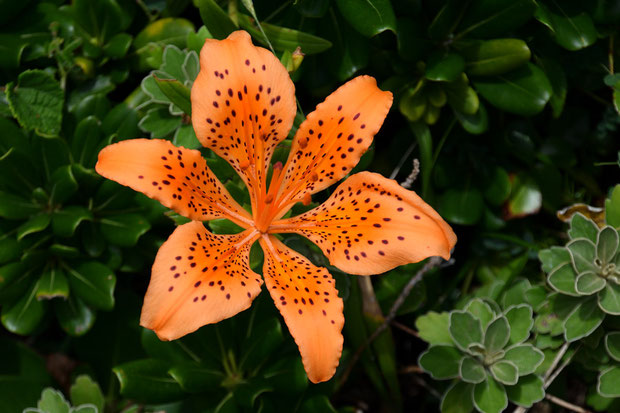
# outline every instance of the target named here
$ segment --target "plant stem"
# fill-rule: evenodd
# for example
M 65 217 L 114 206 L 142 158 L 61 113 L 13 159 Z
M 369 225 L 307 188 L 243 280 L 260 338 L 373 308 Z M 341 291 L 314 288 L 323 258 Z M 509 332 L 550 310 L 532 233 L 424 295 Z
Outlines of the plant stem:
M 579 413 L 590 413 L 590 411 L 585 409 L 581 407 L 568 402 L 555 396 L 548 394 L 544 397 L 553 403 L 558 405 L 568 410 L 573 411 Z

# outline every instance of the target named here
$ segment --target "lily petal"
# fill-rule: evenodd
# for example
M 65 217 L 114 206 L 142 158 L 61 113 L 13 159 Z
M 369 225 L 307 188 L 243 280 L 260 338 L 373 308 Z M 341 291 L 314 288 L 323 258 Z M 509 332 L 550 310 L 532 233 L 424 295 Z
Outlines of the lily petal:
M 100 175 L 143 193 L 188 218 L 195 220 L 208 220 L 218 218 L 228 218 L 245 227 L 250 223 L 250 216 L 230 195 L 226 189 L 210 170 L 199 151 L 174 146 L 171 142 L 164 140 L 136 139 L 123 141 L 105 147 L 99 154 L 96 170 Z
M 152 270 L 151 280 L 145 298 L 140 323 L 144 327 L 154 330 L 161 340 L 172 340 L 194 331 L 204 325 L 217 322 L 230 317 L 248 308 L 261 290 L 262 280 L 260 276 L 252 271 L 249 266 L 249 253 L 252 243 L 259 236 L 256 231 L 249 230 L 233 235 L 217 235 L 210 232 L 199 222 L 193 221 L 178 227 L 158 251 Z
M 343 301 L 338 295 L 333 278 L 325 268 L 316 267 L 303 256 L 288 248 L 273 236 L 264 236 L 260 241 L 265 257 L 263 272 L 267 288 L 280 312 L 283 316 L 290 332 L 299 348 L 305 369 L 310 380 L 315 383 L 329 380 L 334 374 L 339 362 L 343 345 L 343 337 L 341 333 L 344 324 Z
M 300 126 L 294 138 L 288 160 L 283 171 L 279 198 L 282 206 L 304 200 L 307 196 L 328 187 L 348 174 L 357 164 L 372 142 L 374 136 L 379 130 L 391 106 L 393 98 L 391 93 L 378 88 L 374 78 L 367 76 L 360 76 L 343 85 L 329 96 L 307 118 Z
M 403 264 L 417 262 L 431 256 L 440 256 L 447 260 L 456 242 L 456 236 L 450 226 L 441 218 L 437 212 L 412 191 L 406 190 L 396 182 L 371 172 L 361 172 L 346 179 L 323 204 L 299 216 L 275 222 L 270 226 L 270 232 L 275 233 L 281 232 L 298 233 L 307 237 L 320 247 L 332 264 L 345 272 L 360 275 L 368 275 L 381 273 Z
M 295 117 L 296 109 L 293 84 L 286 69 L 272 53 L 265 49 L 253 46 L 249 34 L 243 31 L 236 31 L 224 40 L 207 39 L 201 51 L 200 58 L 201 69 L 191 90 L 192 113 L 192 123 L 197 136 L 201 143 L 229 162 L 247 184 L 253 199 L 264 191 L 267 168 L 276 145 L 286 138 Z

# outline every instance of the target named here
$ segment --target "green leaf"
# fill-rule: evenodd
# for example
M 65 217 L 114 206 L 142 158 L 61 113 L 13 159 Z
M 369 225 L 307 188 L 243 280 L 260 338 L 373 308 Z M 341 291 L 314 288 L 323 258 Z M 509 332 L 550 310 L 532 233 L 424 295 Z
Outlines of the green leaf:
M 218 388 L 225 378 L 224 374 L 222 371 L 193 364 L 175 364 L 168 372 L 180 385 L 184 391 L 192 393 L 206 393 Z
M 508 321 L 505 316 L 500 316 L 488 325 L 484 338 L 484 346 L 487 351 L 493 354 L 502 349 L 509 341 L 511 333 Z
M 231 33 L 238 29 L 236 25 L 230 18 L 217 4 L 214 0 L 198 0 L 194 2 L 199 9 L 200 15 L 205 26 L 215 39 L 224 39 Z
M 512 186 L 509 175 L 504 168 L 498 167 L 494 167 L 491 171 L 489 179 L 485 185 L 484 194 L 485 199 L 492 205 L 499 206 L 505 202 L 510 195 Z M 483 110 L 483 105 L 479 110 Z
M 472 42 L 466 45 L 460 50 L 466 61 L 466 65 L 465 69 L 469 75 L 476 76 L 484 76 L 501 75 L 517 68 L 529 61 L 531 53 L 526 43 L 520 39 L 492 39 L 494 40 Z
M 594 222 L 578 212 L 579 213 L 575 213 L 571 219 L 570 226 L 568 233 L 571 239 L 584 238 L 589 240 L 595 244 L 597 239 L 599 230 L 597 226 Z
M 409 89 L 402 96 L 399 103 L 399 111 L 409 120 L 413 122 L 418 120 L 422 117 L 426 110 L 427 102 L 425 97 L 421 91 L 422 84 L 420 82 L 417 87 Z
M 87 404 L 91 404 L 95 406 L 98 412 L 104 412 L 104 398 L 101 390 L 98 384 L 86 375 L 79 375 L 70 389 L 70 396 L 72 404 L 76 406 Z
M 609 281 L 604 289 L 598 293 L 598 300 L 599 306 L 605 313 L 613 315 L 620 315 L 620 286 L 613 281 Z
M 171 102 L 180 108 L 183 112 L 189 116 L 191 116 L 191 112 L 190 89 L 177 80 L 173 79 L 160 79 L 153 73 L 153 78 L 160 90 L 169 100 Z
M 184 394 L 179 384 L 168 373 L 171 364 L 160 360 L 144 359 L 142 360 L 136 360 L 119 365 L 112 369 L 120 383 L 120 391 L 123 396 L 140 401 L 151 403 L 162 403 L 169 402 L 181 399 Z
M 508 406 L 508 402 L 504 386 L 500 383 L 496 382 L 493 378 L 487 376 L 487 380 L 484 381 L 475 385 L 473 395 L 474 406 L 480 411 L 484 413 L 500 413 Z
M 528 177 L 518 176 L 513 181 L 511 194 L 507 202 L 507 214 L 509 218 L 517 218 L 537 213 L 542 205 L 542 194 L 536 182 Z
M 620 332 L 609 332 L 605 337 L 605 347 L 610 357 L 617 361 L 620 361 Z
M 104 310 L 109 310 L 113 308 L 114 304 L 114 298 L 113 294 L 116 278 L 113 272 L 106 266 L 98 262 L 93 261 L 83 263 L 78 265 L 73 268 L 67 268 L 67 273 L 72 292 L 78 295 L 88 304 L 96 308 Z
M 55 170 L 50 179 L 51 186 L 50 191 L 50 202 L 54 205 L 59 205 L 64 203 L 74 195 L 77 191 L 79 186 L 73 174 L 71 165 L 64 165 Z
M 9 83 L 6 87 L 6 96 L 13 116 L 18 120 L 19 124 L 27 130 L 34 130 L 42 136 L 57 136 L 60 131 L 62 116 L 62 109 L 64 102 L 64 93 L 58 81 L 47 73 L 41 70 L 28 70 L 20 74 L 16 85 Z
M 507 386 L 506 390 L 509 400 L 520 406 L 526 407 L 530 407 L 535 403 L 543 399 L 545 395 L 543 380 L 538 376 L 534 375 L 530 375 L 525 377 L 520 378 L 519 383 L 513 386 Z
M 36 296 L 37 300 L 50 299 L 57 297 L 61 297 L 65 299 L 69 296 L 69 287 L 67 279 L 62 270 L 56 267 L 49 267 L 44 272 L 39 281 Z
M 606 369 L 601 372 L 598 379 L 598 383 L 597 387 L 598 393 L 605 397 L 620 397 L 620 366 L 614 366 Z
M 2 306 L 1 320 L 6 329 L 13 333 L 23 335 L 27 335 L 31 334 L 43 318 L 45 311 L 43 303 L 35 298 L 39 283 L 35 283 L 27 294 L 24 295 L 15 302 L 9 305 L 6 304 Z
M 606 226 L 599 232 L 596 244 L 597 252 L 597 256 L 602 263 L 603 266 L 613 261 L 613 259 L 618 251 L 619 238 L 618 233 L 615 229 L 610 226 Z
M 265 23 L 261 23 L 262 28 L 275 50 L 280 51 L 288 51 L 293 52 L 297 47 L 301 48 L 302 53 L 309 55 L 323 52 L 331 47 L 332 43 L 323 38 L 296 30 Z M 239 22 L 240 26 L 251 34 L 256 39 L 261 43 L 266 44 L 264 37 L 260 31 L 254 24 L 250 17 L 243 15 L 239 15 Z
M 462 356 L 461 352 L 454 347 L 445 345 L 435 345 L 437 346 L 432 346 L 420 356 L 418 364 L 436 380 L 450 379 L 459 376 L 459 363 Z
M 542 270 L 548 273 L 552 271 L 556 267 L 566 263 L 571 263 L 571 259 L 570 252 L 566 248 L 562 247 L 554 246 L 549 249 L 541 250 L 539 253 L 539 258 L 542 263 Z
M 611 193 L 611 197 L 605 200 L 605 215 L 606 223 L 617 229 L 620 228 L 620 185 L 616 185 Z M 620 96 L 620 93 L 617 94 Z
M 194 26 L 190 21 L 180 18 L 167 17 L 156 20 L 148 25 L 135 37 L 134 44 L 134 48 L 138 50 L 138 53 L 150 43 L 155 43 L 163 45 L 171 44 L 183 49 L 186 44 L 187 35 L 195 31 Z
M 449 313 L 447 312 L 438 313 L 431 311 L 417 318 L 415 322 L 416 328 L 421 339 L 428 342 L 431 345 L 440 345 L 438 344 L 452 345 L 453 343 L 449 330 Z
M 569 342 L 575 341 L 590 335 L 602 322 L 606 314 L 601 310 L 597 304 L 596 297 L 591 297 L 582 301 L 573 309 L 564 322 L 564 333 L 565 339 Z
M 101 232 L 109 242 L 115 245 L 126 247 L 134 246 L 140 237 L 150 229 L 150 224 L 142 215 L 136 214 L 125 214 L 121 215 L 117 215 L 107 218 L 101 219 Z
M 491 307 L 486 302 L 479 298 L 475 298 L 468 303 L 465 307 L 464 310 L 470 313 L 481 322 L 481 328 L 486 329 L 489 322 L 495 318 L 495 313 Z
M 444 83 L 444 89 L 447 96 L 448 102 L 454 111 L 462 113 L 471 116 L 478 113 L 480 105 L 479 97 L 475 90 L 470 86 L 467 78 L 463 73 L 460 78 L 453 82 Z
M 485 370 L 483 366 L 479 361 L 474 358 L 469 356 L 466 356 L 461 359 L 459 369 L 459 375 L 461 379 L 465 382 L 474 384 L 479 383 L 485 380 L 487 376 Z
M 96 319 L 95 314 L 84 302 L 74 294 L 69 297 L 69 300 L 59 300 L 54 303 L 54 311 L 59 322 L 64 331 L 73 336 L 81 336 L 90 330 Z
M 601 290 L 606 287 L 606 282 L 603 278 L 592 272 L 583 272 L 576 278 L 575 283 L 575 289 L 579 294 L 586 295 L 590 295 L 595 293 Z
M 550 272 L 547 280 L 550 286 L 555 290 L 561 293 L 573 296 L 579 296 L 575 288 L 577 274 L 575 272 L 571 263 L 567 262 L 557 267 Z
M 94 168 L 96 161 L 96 157 L 97 151 L 101 143 L 103 136 L 100 120 L 93 116 L 87 116 L 79 122 L 75 129 L 71 143 L 71 150 L 76 162 L 87 168 Z
M 475 188 L 469 188 L 467 189 L 450 189 L 441 196 L 439 202 L 439 212 L 443 218 L 452 223 L 462 225 L 473 225 L 478 222 L 482 215 L 484 204 L 482 196 L 479 190 Z
M 567 93 L 567 80 L 564 68 L 559 62 L 550 58 L 538 58 L 537 61 L 538 65 L 542 68 L 550 81 L 552 86 L 553 92 L 549 102 L 552 109 L 553 115 L 554 118 L 558 118 L 562 113 L 566 99 Z
M 199 53 L 206 40 L 213 37 L 207 28 L 203 24 L 196 33 L 189 33 L 187 40 L 187 48 L 195 52 Z M 191 78 L 195 80 L 195 76 Z
M 545 3 L 539 2 L 535 15 L 538 20 L 549 28 L 558 44 L 568 50 L 575 51 L 591 45 L 597 40 L 597 31 L 591 18 L 587 13 L 574 10 L 570 10 L 561 6 L 562 3 L 554 2 L 548 6 Z
M 138 125 L 141 129 L 147 132 L 150 132 L 152 138 L 165 138 L 172 134 L 182 123 L 182 119 L 179 117 L 173 116 L 169 113 L 168 108 L 156 107 L 149 110 L 145 116 L 140 121 Z
M 39 410 L 45 413 L 69 413 L 71 408 L 70 404 L 66 401 L 63 395 L 60 391 L 55 390 L 51 388 L 46 388 L 42 393 L 39 401 L 37 406 Z
M 27 236 L 31 234 L 40 232 L 46 229 L 50 223 L 51 219 L 49 214 L 39 214 L 32 217 L 18 228 L 17 233 L 17 239 L 20 240 Z
M 579 238 L 581 239 L 574 239 L 565 246 L 570 252 L 573 265 L 577 273 L 588 272 L 597 272 L 597 267 L 593 264 L 596 257 L 596 248 L 595 244 L 587 239 Z
M 470 384 L 457 381 L 444 393 L 441 402 L 441 413 L 470 413 L 473 409 L 473 402 L 472 398 L 473 386 Z
M 514 30 L 530 20 L 536 8 L 535 3 L 531 0 L 475 0 L 470 2 L 466 12 L 460 21 L 458 36 L 462 36 L 466 33 L 469 37 L 478 38 L 500 37 Z
M 508 343 L 511 345 L 518 344 L 524 341 L 529 337 L 531 328 L 534 324 L 532 307 L 523 303 L 522 305 L 512 306 L 504 313 L 510 327 L 510 337 Z
M 447 53 L 434 53 L 428 58 L 425 74 L 426 78 L 433 81 L 440 81 L 451 82 L 457 79 L 461 74 L 465 68 L 465 62 L 462 56 L 458 54 L 449 52 Z
M 55 234 L 61 237 L 72 237 L 80 224 L 85 221 L 89 221 L 93 220 L 93 215 L 89 210 L 81 206 L 69 206 L 53 213 L 52 220 L 52 229 Z
M 450 334 L 455 344 L 463 351 L 467 351 L 471 344 L 482 344 L 483 335 L 480 320 L 477 319 L 469 313 L 464 311 L 454 311 L 450 313 L 450 323 L 449 328 Z
M 482 78 L 473 82 L 478 92 L 493 105 L 502 110 L 524 116 L 531 116 L 541 112 L 551 96 L 552 90 L 549 80 L 543 71 L 538 67 L 528 62 L 526 65 L 518 69 L 503 75 Z
M 336 0 L 337 5 L 342 15 L 358 32 L 367 37 L 372 37 L 384 31 L 389 30 L 396 34 L 396 19 L 394 11 L 389 0 Z
M 38 212 L 40 208 L 36 205 L 20 197 L 13 194 L 0 191 L 0 217 L 12 220 L 19 219 L 26 219 Z
M 524 376 L 533 373 L 544 360 L 544 353 L 537 348 L 529 344 L 522 344 L 510 348 L 506 351 L 503 359 L 511 362 L 517 367 L 519 376 Z
M 505 360 L 501 360 L 489 366 L 491 373 L 496 380 L 506 385 L 515 385 L 518 381 L 518 370 L 516 366 L 512 362 Z
M 127 33 L 118 33 L 111 38 L 105 45 L 103 49 L 104 54 L 109 57 L 115 59 L 121 59 L 126 55 L 130 48 L 133 39 L 131 35 Z

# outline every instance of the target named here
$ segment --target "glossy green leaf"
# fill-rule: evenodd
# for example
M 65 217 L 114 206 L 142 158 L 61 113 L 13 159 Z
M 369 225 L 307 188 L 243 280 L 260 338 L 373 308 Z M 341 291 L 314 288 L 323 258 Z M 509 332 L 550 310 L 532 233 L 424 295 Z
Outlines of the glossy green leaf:
M 180 385 L 184 391 L 192 393 L 200 393 L 211 392 L 218 388 L 225 378 L 225 376 L 223 372 L 217 369 L 209 368 L 194 364 L 175 364 L 168 372 Z
M 73 236 L 77 228 L 82 222 L 92 220 L 93 216 L 89 210 L 81 206 L 69 206 L 54 212 L 52 219 L 52 229 L 55 234 L 62 237 L 69 237 Z
M 517 383 L 518 379 L 518 370 L 516 366 L 511 362 L 506 360 L 500 360 L 490 366 L 490 371 L 494 378 L 501 383 L 507 385 L 513 385 Z
M 474 0 L 470 2 L 466 12 L 460 20 L 458 32 L 460 36 L 466 35 L 472 38 L 479 38 L 500 37 L 516 29 L 528 21 L 534 13 L 536 6 L 534 0 Z
M 184 393 L 180 386 L 168 372 L 171 366 L 168 362 L 150 359 L 145 359 L 141 360 L 136 360 L 122 364 L 112 369 L 120 383 L 120 391 L 123 396 L 140 401 L 147 401 L 150 403 L 163 403 L 181 399 Z
M 17 84 L 9 83 L 6 87 L 6 95 L 12 114 L 26 130 L 34 130 L 39 134 L 45 136 L 55 136 L 59 134 L 62 118 L 62 109 L 64 101 L 64 93 L 58 81 L 49 74 L 41 70 L 28 70 L 19 75 Z
M 586 272 L 579 274 L 575 281 L 575 289 L 579 294 L 584 295 L 590 295 L 595 293 L 601 290 L 606 286 L 606 282 L 603 278 L 592 272 Z
M 554 118 L 558 118 L 562 114 L 567 94 L 567 80 L 564 66 L 556 60 L 549 58 L 538 58 L 537 63 L 542 69 L 550 80 L 553 92 L 549 102 L 550 106 L 551 106 Z
M 213 37 L 209 31 L 206 26 L 202 26 L 194 33 L 188 33 L 187 44 L 188 49 L 192 50 L 197 53 L 200 53 L 200 51 L 205 42 L 205 40 Z
M 97 150 L 100 146 L 103 135 L 100 120 L 93 116 L 87 116 L 79 122 L 75 129 L 75 130 L 71 144 L 71 150 L 75 161 L 88 168 L 92 168 L 95 167 Z
M 156 107 L 149 110 L 145 116 L 140 121 L 138 125 L 143 130 L 151 133 L 151 138 L 165 138 L 172 134 L 176 129 L 182 125 L 182 119 L 179 117 L 173 116 L 169 113 L 168 108 Z
M 508 402 L 504 386 L 496 381 L 492 377 L 487 377 L 487 380 L 484 381 L 475 385 L 473 395 L 474 406 L 480 411 L 484 413 L 500 413 L 507 407 Z
M 422 86 L 420 82 L 416 88 L 408 89 L 401 98 L 399 104 L 399 110 L 408 120 L 414 122 L 420 119 L 426 111 L 427 101 L 421 90 Z
M 605 397 L 620 397 L 620 366 L 614 366 L 606 369 L 601 372 L 598 379 L 598 384 L 597 389 L 600 394 Z
M 58 300 L 54 302 L 54 310 L 58 321 L 63 330 L 73 336 L 81 336 L 90 330 L 96 319 L 95 314 L 92 309 L 85 304 L 83 300 L 77 297 L 76 294 L 72 294 L 67 300 Z
M 173 79 L 160 79 L 154 73 L 153 78 L 159 88 L 162 92 L 169 100 L 171 102 L 180 108 L 183 112 L 189 116 L 191 116 L 191 112 L 190 89 L 177 80 Z
M 465 352 L 471 344 L 482 344 L 483 337 L 483 333 L 480 321 L 468 312 L 460 311 L 454 311 L 450 313 L 450 323 L 449 328 L 450 334 L 455 344 Z
M 425 74 L 426 78 L 433 81 L 441 81 L 450 82 L 456 80 L 465 68 L 465 62 L 462 56 L 456 53 L 434 53 L 428 58 Z
M 70 389 L 70 396 L 72 404 L 76 406 L 87 404 L 93 404 L 99 413 L 104 411 L 104 398 L 101 390 L 98 384 L 86 375 L 81 375 L 76 378 L 74 383 Z
M 511 362 L 517 367 L 519 376 L 524 376 L 533 373 L 544 360 L 544 353 L 537 348 L 529 344 L 522 344 L 510 348 L 506 351 L 503 359 Z
M 200 15 L 204 24 L 213 37 L 217 39 L 224 39 L 231 33 L 238 29 L 236 25 L 230 18 L 218 5 L 214 0 L 197 0 L 196 4 L 199 9 Z
M 584 300 L 579 303 L 568 316 L 564 322 L 564 333 L 565 339 L 569 342 L 575 341 L 590 335 L 602 322 L 605 317 L 605 313 L 601 310 L 597 304 L 596 296 Z
M 470 188 L 466 189 L 450 189 L 443 194 L 439 200 L 439 212 L 443 218 L 452 223 L 462 225 L 474 225 L 481 218 L 484 206 L 483 198 L 479 190 L 475 188 Z
M 484 348 L 489 352 L 493 354 L 502 349 L 508 342 L 510 338 L 511 332 L 510 326 L 506 317 L 500 316 L 490 323 L 485 331 L 484 340 Z
M 104 310 L 110 310 L 114 305 L 114 298 L 113 294 L 116 278 L 113 272 L 106 266 L 98 262 L 93 261 L 83 263 L 65 270 L 68 277 L 72 292 L 82 298 L 88 304 L 96 308 Z
M 618 233 L 615 229 L 610 226 L 606 226 L 599 232 L 596 245 L 597 251 L 597 257 L 604 265 L 612 262 L 618 251 L 619 239 Z
M 111 38 L 105 45 L 103 49 L 104 54 L 110 58 L 119 59 L 124 57 L 130 49 L 131 45 L 133 39 L 131 35 L 127 33 L 118 33 Z
M 534 323 L 533 318 L 533 309 L 528 305 L 522 304 L 511 307 L 504 313 L 510 327 L 510 336 L 508 344 L 512 345 L 520 343 L 524 341 L 529 337 L 531 329 Z
M 466 70 L 469 75 L 478 76 L 485 76 L 500 75 L 515 69 L 525 64 L 530 59 L 531 53 L 526 43 L 520 39 L 495 39 L 491 40 L 474 42 L 467 44 L 460 50 L 466 61 Z
M 456 117 L 461 125 L 468 133 L 476 135 L 482 134 L 488 130 L 488 116 L 487 111 L 485 107 L 482 103 L 478 103 L 478 111 L 473 114 L 466 114 L 459 111 L 458 110 L 454 110 Z
M 449 388 L 443 396 L 441 402 L 441 413 L 470 413 L 473 409 L 473 402 L 472 398 L 473 386 L 470 384 L 457 381 Z
M 597 38 L 597 31 L 591 18 L 586 12 L 575 10 L 569 10 L 570 6 L 566 7 L 562 3 L 554 2 L 547 4 L 544 2 L 539 2 L 535 15 L 538 20 L 549 28 L 557 43 L 568 50 L 575 51 L 589 46 L 595 42 Z
M 0 191 L 0 217 L 12 220 L 15 219 L 25 219 L 36 213 L 39 209 L 39 207 L 25 199 L 10 193 Z
M 23 335 L 27 335 L 32 333 L 42 320 L 45 313 L 45 308 L 42 302 L 36 299 L 36 294 L 38 287 L 38 283 L 35 283 L 26 294 L 25 294 L 15 302 L 3 305 L 1 315 L 1 322 L 7 330 L 13 333 Z
M 72 171 L 71 165 L 64 165 L 54 171 L 50 179 L 50 197 L 52 204 L 57 205 L 65 203 L 68 200 L 77 192 L 79 186 Z
M 474 81 L 475 88 L 485 99 L 494 106 L 502 110 L 524 116 L 531 116 L 541 112 L 551 96 L 552 90 L 549 80 L 543 71 L 538 67 L 530 63 L 524 66 L 503 75 L 481 78 Z
M 448 345 L 452 345 L 453 343 L 449 330 L 449 313 L 446 312 L 438 313 L 431 311 L 417 318 L 415 322 L 416 328 L 421 339 L 428 342 L 431 345 L 437 345 L 441 344 Z
M 56 267 L 46 268 L 39 280 L 36 295 L 37 300 L 51 299 L 57 297 L 65 299 L 69 296 L 69 287 L 67 279 L 63 271 Z
M 301 52 L 308 55 L 320 53 L 328 49 L 332 46 L 331 42 L 320 37 L 307 33 L 292 29 L 281 27 L 266 23 L 260 23 L 264 31 L 275 50 L 293 52 L 297 47 L 301 47 Z M 265 45 L 264 37 L 260 31 L 249 17 L 244 15 L 239 15 L 239 22 L 240 26 L 251 34 L 256 39 Z
M 142 215 L 134 214 L 124 214 L 113 216 L 100 220 L 100 228 L 102 233 L 109 242 L 115 245 L 127 247 L 134 246 L 140 237 L 150 229 L 150 224 Z
M 507 202 L 507 215 L 511 218 L 517 218 L 537 213 L 542 205 L 542 193 L 539 187 L 535 181 L 526 177 L 518 176 L 513 181 L 511 194 Z
M 608 281 L 606 287 L 598 293 L 598 300 L 600 308 L 607 314 L 616 315 L 620 315 L 620 286 L 612 281 Z
M 17 233 L 17 239 L 20 240 L 29 235 L 40 232 L 46 229 L 50 223 L 51 219 L 49 214 L 39 214 L 32 217 L 18 228 Z
M 469 84 L 467 77 L 463 74 L 458 80 L 443 85 L 450 105 L 455 111 L 471 116 L 477 114 L 480 106 L 480 103 L 478 95 L 474 89 Z
M 483 194 L 486 200 L 493 205 L 499 206 L 509 197 L 512 188 L 512 184 L 509 176 L 505 169 L 500 167 L 494 167 L 491 172 L 488 183 L 486 183 Z M 484 108 L 481 104 L 481 110 Z
M 530 407 L 535 403 L 542 400 L 545 395 L 543 380 L 538 376 L 534 375 L 530 375 L 525 377 L 520 378 L 518 383 L 513 386 L 506 386 L 506 391 L 510 401 L 520 406 L 526 407 Z
M 435 379 L 439 380 L 453 378 L 459 376 L 459 365 L 462 354 L 458 349 L 452 346 L 442 345 L 431 346 L 431 347 L 421 355 L 418 362 L 421 367 Z
M 485 380 L 487 376 L 485 369 L 481 363 L 474 358 L 469 356 L 466 356 L 461 359 L 459 367 L 459 375 L 461 379 L 465 382 L 474 384 L 479 383 Z
M 389 30 L 396 33 L 396 16 L 389 0 L 336 0 L 336 3 L 341 13 L 351 26 L 360 33 L 367 37 L 372 37 L 384 31 Z
M 156 43 L 165 45 L 170 44 L 183 48 L 185 46 L 188 33 L 194 32 L 194 27 L 192 23 L 186 19 L 169 17 L 156 20 L 145 27 L 134 39 L 134 48 L 139 50 L 145 47 L 150 43 Z
M 586 271 L 597 272 L 597 267 L 593 264 L 596 257 L 596 245 L 587 239 L 579 238 L 581 239 L 574 239 L 565 246 L 570 252 L 573 265 L 577 273 L 588 272 Z

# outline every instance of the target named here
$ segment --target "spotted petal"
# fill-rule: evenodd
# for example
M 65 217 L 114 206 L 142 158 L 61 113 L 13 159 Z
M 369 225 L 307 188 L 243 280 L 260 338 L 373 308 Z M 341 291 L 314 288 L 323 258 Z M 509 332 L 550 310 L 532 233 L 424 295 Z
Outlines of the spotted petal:
M 392 94 L 378 88 L 374 78 L 367 76 L 360 76 L 346 83 L 334 92 L 310 114 L 300 126 L 294 138 L 288 160 L 283 171 L 280 193 L 280 204 L 301 201 L 306 197 L 323 189 L 338 181 L 350 172 L 357 164 L 370 145 L 375 134 L 379 131 L 392 103 Z
M 204 325 L 217 322 L 232 316 L 248 308 L 261 289 L 262 281 L 259 275 L 253 272 L 249 266 L 249 253 L 251 245 L 256 238 L 257 232 L 248 230 L 237 235 L 218 235 L 210 233 L 200 222 L 192 221 L 177 228 L 159 250 L 153 266 L 151 280 L 145 298 L 140 322 L 142 326 L 154 330 L 161 340 L 172 340 L 194 331 Z
M 403 188 L 394 181 L 370 172 L 363 172 L 351 176 L 340 185 L 325 203 L 301 215 L 273 223 L 270 229 L 274 232 L 292 232 L 301 234 L 307 237 L 320 247 L 331 263 L 340 269 L 351 274 L 366 275 L 381 273 L 400 265 L 420 261 L 431 256 L 441 256 L 447 260 L 456 241 L 456 236 L 448 224 L 427 204 L 413 192 Z
M 274 237 L 269 236 L 268 241 L 264 238 L 260 240 L 265 256 L 263 272 L 267 288 L 286 323 L 299 348 L 304 366 L 310 380 L 315 383 L 329 380 L 334 374 L 342 352 L 343 342 L 341 331 L 344 324 L 343 303 L 337 292 L 333 278 L 325 268 L 316 267 L 303 256 L 288 248 Z
M 244 221 L 249 222 L 249 214 L 235 202 L 228 192 L 207 166 L 205 160 L 199 151 L 176 147 L 170 141 L 162 140 L 136 139 L 124 141 L 107 146 L 100 152 L 96 170 L 100 175 L 141 192 L 188 218 L 195 220 L 208 220 L 218 218 L 228 218 L 242 225 Z
M 224 40 L 207 39 L 201 51 L 200 58 L 201 69 L 191 90 L 192 122 L 197 136 L 201 143 L 229 162 L 245 181 L 254 197 L 264 189 L 266 170 L 276 145 L 286 137 L 292 125 L 296 111 L 294 87 L 286 69 L 274 55 L 265 49 L 253 46 L 249 34 L 238 30 Z

